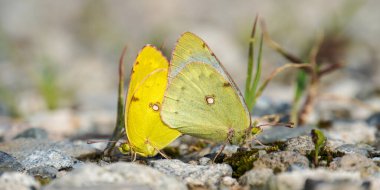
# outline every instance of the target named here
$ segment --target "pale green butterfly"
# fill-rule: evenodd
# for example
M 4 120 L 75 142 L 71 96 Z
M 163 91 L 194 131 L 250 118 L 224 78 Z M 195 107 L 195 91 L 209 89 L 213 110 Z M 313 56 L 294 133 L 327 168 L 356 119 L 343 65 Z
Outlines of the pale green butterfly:
M 174 50 L 173 49 L 171 64 L 169 70 L 169 79 L 162 106 L 161 115 L 162 120 L 171 128 L 178 130 L 182 133 L 201 138 L 219 142 L 228 140 L 231 144 L 239 144 L 243 142 L 251 132 L 251 119 L 250 114 L 242 96 L 236 85 L 204 41 L 197 36 L 187 31 L 180 37 Z

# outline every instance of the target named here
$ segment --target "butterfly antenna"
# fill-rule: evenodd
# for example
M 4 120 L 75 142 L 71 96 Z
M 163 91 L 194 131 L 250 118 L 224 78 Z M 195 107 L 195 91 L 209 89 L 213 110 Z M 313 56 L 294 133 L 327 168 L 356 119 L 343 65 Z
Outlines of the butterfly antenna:
M 110 142 L 115 143 L 119 142 L 117 141 L 113 141 L 101 139 L 89 139 L 91 140 L 87 140 L 87 144 L 92 144 L 105 142 L 110 143 Z

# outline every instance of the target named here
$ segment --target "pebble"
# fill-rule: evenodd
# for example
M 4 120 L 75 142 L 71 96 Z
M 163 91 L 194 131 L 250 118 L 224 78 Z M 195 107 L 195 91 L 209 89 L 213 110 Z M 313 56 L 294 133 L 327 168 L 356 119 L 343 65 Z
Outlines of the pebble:
M 195 187 L 204 187 L 210 189 L 218 189 L 221 181 L 222 181 L 223 177 L 232 175 L 232 169 L 229 165 L 225 164 L 200 165 L 194 165 L 185 163 L 179 160 L 170 160 L 164 159 L 166 160 L 160 160 L 150 161 L 150 165 L 154 168 L 168 175 L 174 176 L 178 179 L 185 182 L 188 186 Z
M 165 190 L 187 189 L 185 184 L 175 178 L 162 173 L 150 167 L 133 163 L 117 162 L 103 167 L 93 164 L 87 164 L 82 167 L 76 169 L 64 176 L 55 180 L 44 188 L 44 190 L 53 190 L 58 189 L 62 190 L 79 189 L 88 189 L 97 190 L 106 189 L 121 190 L 125 189 L 132 190 L 146 189 Z
M 268 168 L 262 168 L 260 169 L 253 169 L 247 172 L 242 176 L 239 178 L 239 182 L 241 185 L 249 187 L 251 189 L 263 189 L 267 183 L 268 179 L 274 175 L 273 170 Z
M 32 177 L 26 174 L 17 172 L 4 172 L 0 177 L 0 190 L 36 190 L 40 188 L 40 184 Z
M 346 122 L 341 121 L 338 121 L 334 122 L 332 127 L 327 130 L 324 131 L 327 138 L 330 139 L 334 139 L 343 141 L 346 143 L 356 144 L 359 143 L 373 144 L 375 142 L 376 128 L 369 126 L 366 122 L 358 121 L 352 122 L 354 121 Z
M 367 118 L 366 123 L 367 121 L 368 125 L 373 126 L 380 126 L 380 112 L 377 112 L 371 115 L 371 116 Z
M 264 144 L 266 144 L 276 142 L 283 142 L 291 138 L 300 136 L 305 135 L 309 135 L 311 131 L 311 130 L 315 128 L 311 126 L 299 126 L 301 127 L 291 128 L 283 127 L 279 127 L 263 128 L 263 132 L 257 135 L 257 140 Z
M 275 152 L 263 155 L 256 160 L 253 165 L 254 165 L 254 169 L 264 168 L 268 168 L 273 169 L 274 173 L 283 172 L 287 170 L 292 165 L 296 163 L 298 167 L 305 168 L 309 168 L 309 160 L 304 156 L 299 153 L 295 152 L 287 151 L 281 151 L 279 152 Z
M 285 150 L 288 151 L 292 151 L 300 153 L 302 155 L 309 155 L 315 148 L 314 144 L 311 137 L 309 136 L 303 135 L 305 136 L 300 136 L 288 139 L 285 143 Z
M 5 142 L 0 144 L 0 150 L 4 151 L 14 156 L 18 160 L 23 160 L 28 155 L 29 155 L 35 151 L 42 151 L 55 150 L 59 151 L 68 156 L 76 158 L 80 158 L 92 155 L 99 154 L 101 151 L 89 145 L 85 142 L 81 141 L 74 142 L 66 141 L 60 141 L 56 142 L 45 139 L 20 138 L 14 140 Z
M 372 159 L 365 157 L 364 155 L 358 154 L 352 153 L 354 154 L 349 154 L 345 155 L 342 157 L 335 158 L 330 164 L 329 168 L 335 170 L 341 169 L 342 170 L 352 172 L 359 172 L 364 176 L 369 176 L 380 171 L 380 169 L 375 163 Z
M 76 161 L 75 159 L 69 156 L 58 150 L 48 149 L 50 150 L 43 151 L 37 150 L 25 156 L 25 159 L 21 160 L 21 162 L 27 171 L 28 170 L 32 168 L 37 167 L 51 166 L 59 170 L 62 169 L 71 168 L 74 164 Z
M 17 161 L 14 157 L 4 152 L 0 151 L 0 173 L 11 171 L 20 171 L 24 170 L 24 168 L 21 163 Z
M 373 147 L 364 144 L 360 145 L 352 144 L 345 144 L 336 148 L 336 152 L 338 153 L 345 154 L 359 154 L 363 155 L 367 157 L 369 156 L 369 152 L 373 150 Z
M 365 185 L 369 185 L 370 188 L 364 188 L 365 189 L 375 190 L 380 188 L 379 184 L 376 179 L 370 180 L 365 179 L 361 179 L 361 176 L 359 172 L 336 171 L 332 171 L 320 168 L 315 170 L 310 170 L 287 172 L 281 173 L 270 178 L 268 184 L 267 189 L 295 190 L 302 190 L 306 189 L 321 190 L 343 189 L 354 190 L 362 190 Z
M 39 128 L 29 128 L 22 132 L 17 135 L 14 139 L 23 138 L 27 138 L 42 139 L 46 139 L 48 138 L 48 134 L 45 129 Z
M 27 171 L 28 174 L 32 176 L 39 177 L 44 179 L 48 179 L 51 180 L 57 177 L 58 169 L 54 167 L 50 166 L 38 166 L 33 168 L 32 168 Z

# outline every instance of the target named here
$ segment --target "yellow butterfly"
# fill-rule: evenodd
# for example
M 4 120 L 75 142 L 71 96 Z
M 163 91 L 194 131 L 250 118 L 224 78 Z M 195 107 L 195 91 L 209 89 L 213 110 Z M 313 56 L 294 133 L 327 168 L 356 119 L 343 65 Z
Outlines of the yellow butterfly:
M 173 51 L 169 74 L 169 80 L 167 89 L 164 98 L 161 113 L 161 118 L 170 128 L 178 130 L 182 133 L 201 138 L 212 140 L 217 142 L 228 141 L 233 144 L 239 144 L 243 142 L 251 132 L 251 119 L 250 114 L 242 96 L 237 87 L 218 60 L 203 40 L 190 32 L 186 32 L 180 37 L 174 50 Z
M 119 148 L 124 152 L 130 150 L 142 156 L 147 157 L 153 156 L 160 152 L 159 150 L 165 147 L 182 134 L 176 130 L 170 128 L 161 121 L 160 114 L 161 106 L 164 94 L 167 84 L 167 76 L 169 63 L 159 50 L 150 45 L 146 45 L 139 53 L 133 66 L 130 81 L 126 102 L 125 115 L 125 126 L 129 144 L 124 144 Z

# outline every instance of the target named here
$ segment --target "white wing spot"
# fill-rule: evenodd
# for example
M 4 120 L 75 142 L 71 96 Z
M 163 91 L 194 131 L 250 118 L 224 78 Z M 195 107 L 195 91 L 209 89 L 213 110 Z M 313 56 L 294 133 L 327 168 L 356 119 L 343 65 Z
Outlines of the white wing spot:
M 215 102 L 215 100 L 213 96 L 206 96 L 205 99 L 207 103 L 207 104 L 211 105 L 209 104 L 214 104 Z
M 159 103 L 155 103 L 155 104 L 150 103 L 149 107 L 150 107 L 155 111 L 159 111 L 160 108 Z

